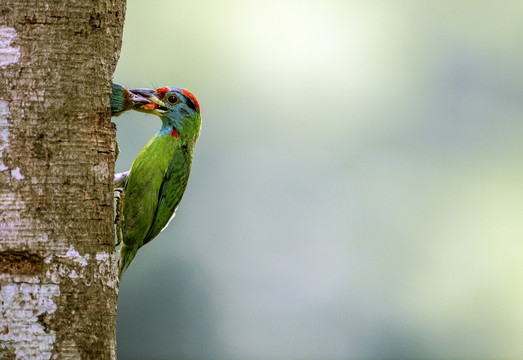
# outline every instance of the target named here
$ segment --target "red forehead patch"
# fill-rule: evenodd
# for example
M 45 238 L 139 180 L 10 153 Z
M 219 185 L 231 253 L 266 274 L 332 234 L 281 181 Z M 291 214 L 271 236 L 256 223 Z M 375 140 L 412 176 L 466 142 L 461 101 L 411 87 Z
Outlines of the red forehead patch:
M 158 97 L 159 99 L 163 99 L 163 98 L 168 91 L 170 91 L 170 88 L 168 87 L 163 87 L 156 90 L 157 94 L 158 92 Z
M 195 96 L 189 91 L 185 89 L 181 89 L 181 92 L 187 97 L 191 99 L 194 103 L 198 112 L 199 114 L 200 112 L 200 107 L 198 102 Z

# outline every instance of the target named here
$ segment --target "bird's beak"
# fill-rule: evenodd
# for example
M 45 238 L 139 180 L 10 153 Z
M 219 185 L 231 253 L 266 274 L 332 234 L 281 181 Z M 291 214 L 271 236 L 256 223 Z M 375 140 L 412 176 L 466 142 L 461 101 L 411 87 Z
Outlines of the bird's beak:
M 147 98 L 150 101 L 146 104 L 142 105 L 138 111 L 140 111 L 148 113 L 152 113 L 156 115 L 161 115 L 166 112 L 167 112 L 167 109 L 164 102 L 160 100 L 155 96 L 151 96 Z
M 125 89 L 125 100 L 128 101 L 132 108 L 138 108 L 142 106 L 144 106 L 151 103 L 151 100 L 148 99 L 140 95 L 134 93 Z
M 167 112 L 167 108 L 164 102 L 159 99 L 156 94 L 156 90 L 146 89 L 132 89 L 131 92 L 137 95 L 146 99 L 147 103 L 135 108 L 135 110 L 146 113 L 153 114 L 160 116 L 164 113 Z

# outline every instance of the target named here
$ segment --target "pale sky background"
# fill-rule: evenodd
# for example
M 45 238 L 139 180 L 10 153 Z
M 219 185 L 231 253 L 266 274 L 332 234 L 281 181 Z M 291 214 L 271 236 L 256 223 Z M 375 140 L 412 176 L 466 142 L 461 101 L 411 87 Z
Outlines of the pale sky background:
M 118 307 L 118 359 L 147 359 L 262 360 L 285 359 L 335 360 L 340 359 L 523 359 L 523 139 L 523 3 L 519 1 L 398 1 L 206 1 L 128 0 L 122 52 L 114 80 L 128 87 L 184 86 L 196 95 L 202 108 L 203 128 L 195 153 L 190 182 L 175 219 L 166 230 L 140 251 L 121 283 Z M 160 127 L 160 119 L 138 113 L 115 118 L 121 152 L 116 171 L 126 171 L 140 150 Z

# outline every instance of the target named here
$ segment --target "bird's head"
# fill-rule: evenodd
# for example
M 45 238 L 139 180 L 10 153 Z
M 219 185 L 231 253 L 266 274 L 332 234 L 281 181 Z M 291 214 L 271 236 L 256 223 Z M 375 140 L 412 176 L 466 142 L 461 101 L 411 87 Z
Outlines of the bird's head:
M 142 89 L 131 90 L 132 93 L 138 94 L 152 102 L 143 105 L 137 110 L 143 112 L 157 115 L 161 118 L 163 125 L 160 132 L 169 132 L 174 136 L 179 136 L 184 139 L 197 141 L 200 131 L 201 123 L 200 108 L 198 102 L 193 94 L 185 89 L 170 87 L 163 87 L 156 90 Z

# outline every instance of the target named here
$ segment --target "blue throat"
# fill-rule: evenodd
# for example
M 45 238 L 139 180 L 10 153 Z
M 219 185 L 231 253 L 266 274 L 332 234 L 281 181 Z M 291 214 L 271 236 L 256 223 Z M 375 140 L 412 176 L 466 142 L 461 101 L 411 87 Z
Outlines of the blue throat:
M 169 134 L 170 135 L 172 133 L 174 125 L 169 122 L 163 121 L 163 118 L 162 120 L 162 126 L 159 132 L 159 135 L 165 135 Z M 178 129 L 177 130 L 178 132 Z

